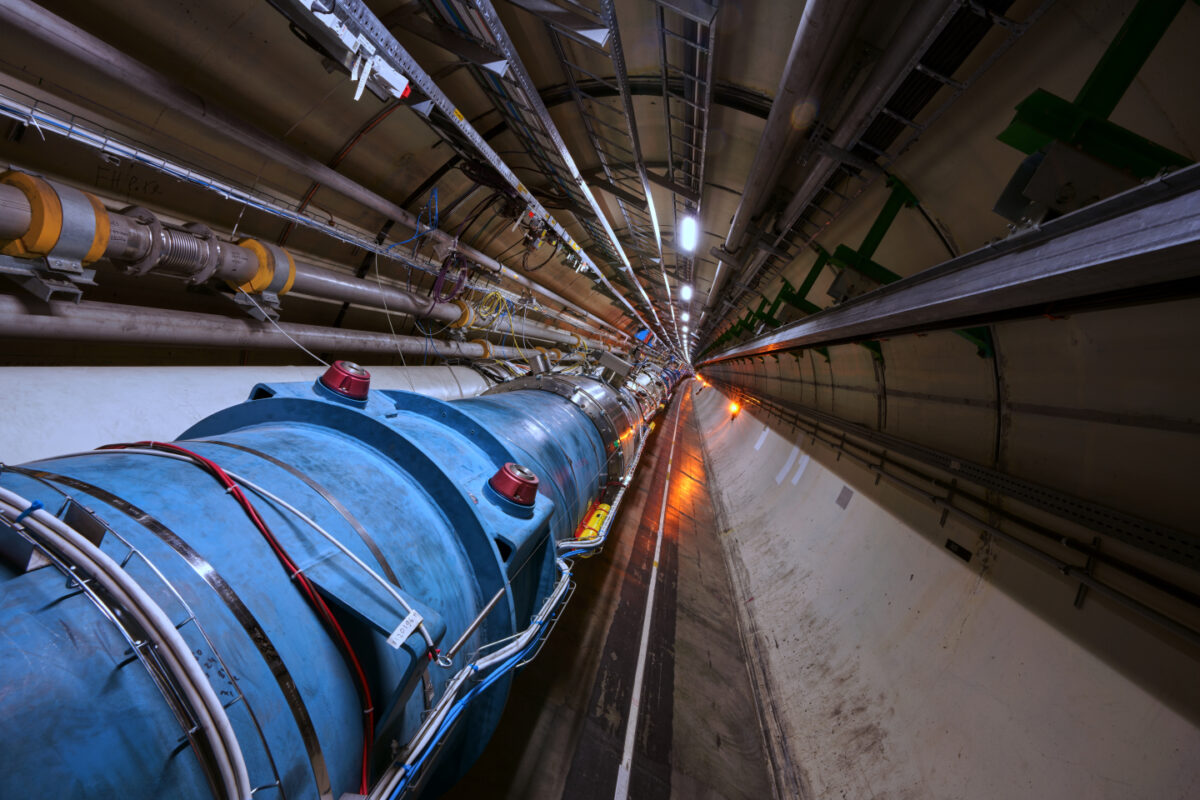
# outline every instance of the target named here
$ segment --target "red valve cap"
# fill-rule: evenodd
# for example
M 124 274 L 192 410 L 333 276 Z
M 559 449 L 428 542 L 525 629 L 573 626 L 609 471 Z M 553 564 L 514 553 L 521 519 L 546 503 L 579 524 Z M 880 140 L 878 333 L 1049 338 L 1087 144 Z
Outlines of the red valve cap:
M 510 462 L 505 464 L 488 480 L 489 486 L 501 496 L 519 505 L 530 506 L 534 505 L 539 482 L 535 474 L 529 468 Z
M 327 388 L 337 393 L 354 400 L 367 400 L 370 381 L 370 376 L 368 371 L 354 362 L 338 360 L 334 362 L 320 378 L 320 382 Z

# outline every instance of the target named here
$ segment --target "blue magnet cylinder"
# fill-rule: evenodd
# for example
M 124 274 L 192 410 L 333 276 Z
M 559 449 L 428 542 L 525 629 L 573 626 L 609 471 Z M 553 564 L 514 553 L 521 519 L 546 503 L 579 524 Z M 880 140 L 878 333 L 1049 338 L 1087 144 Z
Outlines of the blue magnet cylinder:
M 448 666 L 437 666 L 419 629 L 398 642 L 396 633 L 409 614 L 395 598 L 295 513 L 247 488 L 246 494 L 281 545 L 333 610 L 364 665 L 376 722 L 370 767 L 377 773 L 416 732 L 428 703 L 482 645 L 524 629 L 556 579 L 555 542 L 573 535 L 586 511 L 613 478 L 613 448 L 579 400 L 535 388 L 446 403 L 406 392 L 371 391 L 366 401 L 351 401 L 318 384 L 259 384 L 248 400 L 193 425 L 177 443 L 265 489 L 307 516 L 398 589 L 442 651 L 461 635 L 501 588 L 504 595 Z M 306 598 L 242 508 L 213 476 L 192 462 L 159 454 L 113 450 L 60 457 L 0 471 L 0 485 L 71 520 L 89 520 L 92 537 L 140 584 L 176 625 L 226 708 L 257 798 L 332 800 L 359 789 L 364 713 L 350 668 Z M 129 640 L 107 610 L 54 565 L 29 570 L 13 525 L 0 524 L 0 650 L 0 797 L 197 798 L 219 796 L 190 719 L 152 669 L 154 649 Z M 432 788 L 450 783 L 476 759 L 497 723 L 508 689 L 507 677 L 473 701 L 441 748 Z M 506 461 L 525 465 L 540 479 L 535 504 L 519 513 L 488 488 L 487 481 Z M 641 431 L 641 415 L 612 425 Z

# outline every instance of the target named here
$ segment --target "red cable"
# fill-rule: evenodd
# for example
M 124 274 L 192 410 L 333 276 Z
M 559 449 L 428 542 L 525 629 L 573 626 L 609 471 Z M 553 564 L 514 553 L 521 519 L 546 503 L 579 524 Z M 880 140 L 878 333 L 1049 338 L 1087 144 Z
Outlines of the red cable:
M 288 555 L 242 490 L 218 464 L 196 453 L 174 444 L 147 441 L 130 444 L 106 445 L 99 449 L 125 449 L 131 447 L 144 447 L 176 452 L 193 460 L 212 474 L 238 502 L 269 545 L 292 579 L 297 582 L 310 604 L 329 628 L 354 673 L 361 695 L 364 717 L 364 733 L 359 794 L 366 794 L 369 790 L 369 766 L 370 750 L 374 737 L 374 722 L 373 705 L 368 682 L 361 664 L 345 632 L 322 597 Z

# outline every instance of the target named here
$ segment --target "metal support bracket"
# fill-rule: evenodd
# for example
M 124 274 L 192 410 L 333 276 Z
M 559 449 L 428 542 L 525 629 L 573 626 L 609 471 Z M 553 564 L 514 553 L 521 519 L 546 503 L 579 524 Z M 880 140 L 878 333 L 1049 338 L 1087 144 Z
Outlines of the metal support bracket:
M 62 296 L 77 303 L 82 299 L 81 285 L 94 285 L 95 270 L 81 267 L 77 271 L 73 270 L 64 272 L 57 269 L 47 257 L 19 258 L 0 254 L 0 273 L 43 301 L 48 302 L 56 296 Z

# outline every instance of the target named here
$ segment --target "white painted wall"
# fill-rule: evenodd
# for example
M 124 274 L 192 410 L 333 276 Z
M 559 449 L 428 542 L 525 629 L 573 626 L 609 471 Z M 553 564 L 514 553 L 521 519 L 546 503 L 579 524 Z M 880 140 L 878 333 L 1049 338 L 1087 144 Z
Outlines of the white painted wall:
M 978 535 L 952 522 L 940 529 L 937 512 L 913 501 L 821 445 L 787 438 L 746 411 L 730 422 L 728 397 L 705 388 L 695 402 L 713 482 L 726 514 L 724 542 L 739 589 L 743 623 L 757 641 L 788 750 L 799 772 L 805 798 L 1083 798 L 1168 800 L 1200 797 L 1199 655 L 1092 594 L 1078 612 L 1071 606 L 1076 586 L 999 546 L 982 552 Z M 976 553 L 967 565 L 942 547 L 949 536 Z M 836 501 L 844 489 L 853 493 L 844 510 Z
M 46 457 L 93 448 L 108 443 L 146 439 L 173 440 L 191 424 L 215 412 L 245 400 L 255 384 L 263 382 L 311 382 L 321 375 L 322 367 L 221 367 L 0 367 L 0 462 L 18 464 Z M 477 395 L 489 386 L 480 374 L 466 367 L 369 367 L 373 388 L 414 391 L 444 399 Z

